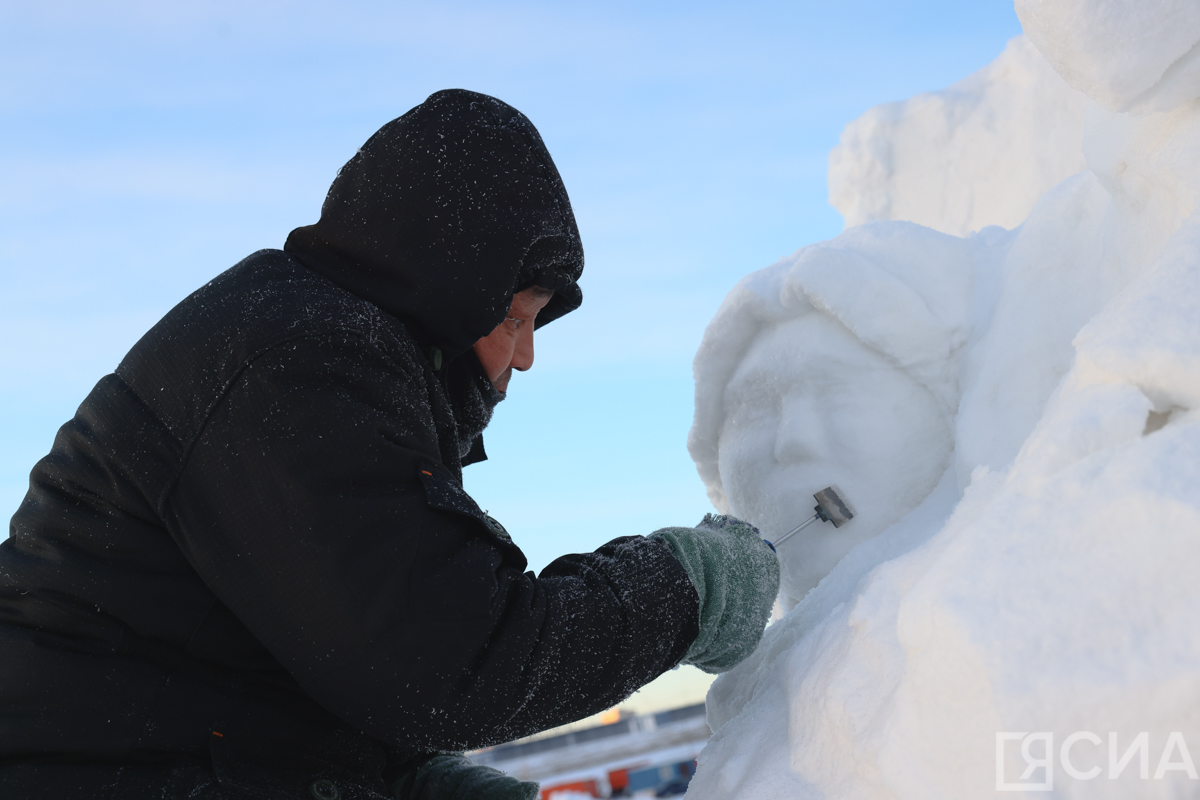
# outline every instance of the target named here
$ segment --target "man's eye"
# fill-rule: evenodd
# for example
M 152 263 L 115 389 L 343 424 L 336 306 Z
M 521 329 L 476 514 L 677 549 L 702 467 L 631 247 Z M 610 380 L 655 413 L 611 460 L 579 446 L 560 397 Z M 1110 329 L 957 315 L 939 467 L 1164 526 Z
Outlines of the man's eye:
M 525 321 L 527 321 L 519 318 L 511 317 L 506 317 L 506 322 L 509 323 L 513 331 L 519 331 Z

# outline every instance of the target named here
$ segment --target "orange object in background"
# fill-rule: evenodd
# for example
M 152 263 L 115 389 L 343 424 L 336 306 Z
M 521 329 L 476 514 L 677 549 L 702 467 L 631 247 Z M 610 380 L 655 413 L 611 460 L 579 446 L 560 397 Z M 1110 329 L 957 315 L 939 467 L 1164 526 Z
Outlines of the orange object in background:
M 558 792 L 565 792 L 569 791 L 573 792 L 590 794 L 593 797 L 600 797 L 598 785 L 596 780 L 586 780 L 569 783 L 558 784 L 541 789 L 540 800 L 550 800 L 552 794 Z
M 599 724 L 604 725 L 612 724 L 621 721 L 621 710 L 615 707 L 598 714 L 598 720 Z
M 617 795 L 627 789 L 629 785 L 629 768 L 609 772 L 608 777 L 612 794 Z

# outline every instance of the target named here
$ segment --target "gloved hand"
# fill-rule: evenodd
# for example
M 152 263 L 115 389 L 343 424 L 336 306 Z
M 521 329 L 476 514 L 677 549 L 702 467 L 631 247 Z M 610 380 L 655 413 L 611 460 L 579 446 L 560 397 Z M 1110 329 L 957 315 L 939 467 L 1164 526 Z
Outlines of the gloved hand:
M 776 554 L 751 525 L 731 516 L 707 514 L 696 528 L 664 528 L 649 536 L 664 541 L 687 571 L 700 599 L 699 634 L 685 655 L 683 663 L 693 664 L 705 672 L 718 673 L 730 669 L 749 655 L 758 644 L 770 615 L 780 582 L 780 569 Z
M 414 770 L 407 773 L 394 786 L 394 794 L 397 800 L 537 800 L 539 793 L 538 783 L 520 781 L 493 768 L 474 764 L 462 754 L 444 753 L 431 757 Z

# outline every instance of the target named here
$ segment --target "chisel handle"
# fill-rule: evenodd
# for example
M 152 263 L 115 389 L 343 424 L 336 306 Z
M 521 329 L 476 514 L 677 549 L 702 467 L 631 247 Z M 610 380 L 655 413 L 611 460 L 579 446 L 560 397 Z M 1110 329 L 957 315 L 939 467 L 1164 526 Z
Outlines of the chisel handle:
M 766 542 L 774 550 L 780 545 L 797 533 L 809 525 L 821 518 L 819 513 L 814 515 L 784 535 L 774 542 L 768 541 Z

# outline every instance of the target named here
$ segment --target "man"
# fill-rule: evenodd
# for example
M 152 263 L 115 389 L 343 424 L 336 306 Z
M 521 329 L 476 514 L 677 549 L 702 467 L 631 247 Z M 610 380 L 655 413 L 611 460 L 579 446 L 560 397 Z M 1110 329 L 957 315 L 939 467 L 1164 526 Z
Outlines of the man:
M 747 655 L 759 638 L 778 583 L 778 565 L 751 528 L 728 518 L 613 541 L 591 554 L 564 556 L 535 577 L 511 537 L 462 490 L 461 467 L 484 458 L 481 434 L 512 373 L 533 363 L 533 331 L 581 304 L 582 249 L 566 191 L 537 131 L 522 114 L 494 98 L 458 90 L 441 92 L 377 132 L 337 174 L 317 224 L 292 231 L 283 251 L 259 251 L 212 281 L 168 313 L 94 389 L 37 466 L 0 557 L 0 797 L 376 798 L 531 797 L 537 788 L 471 765 L 453 752 L 502 742 L 603 711 L 681 660 L 718 672 Z

